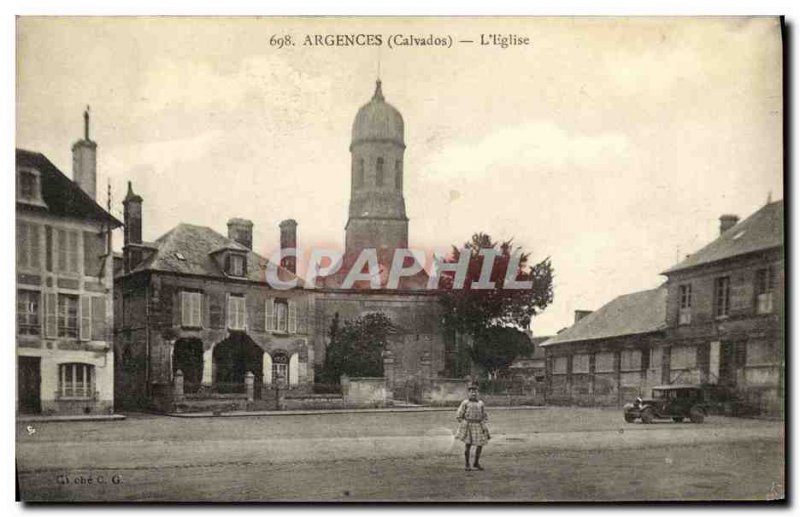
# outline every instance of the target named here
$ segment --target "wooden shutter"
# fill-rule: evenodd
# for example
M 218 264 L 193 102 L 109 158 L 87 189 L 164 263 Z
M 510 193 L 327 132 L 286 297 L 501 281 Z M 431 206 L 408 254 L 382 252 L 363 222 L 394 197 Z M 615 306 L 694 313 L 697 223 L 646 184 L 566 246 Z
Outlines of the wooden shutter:
M 28 265 L 34 268 L 38 269 L 40 265 L 39 257 L 40 253 L 40 243 L 39 226 L 34 224 L 30 224 L 28 232 L 28 237 L 30 240 L 30 246 L 28 250 L 29 256 Z
M 56 247 L 58 260 L 57 263 L 57 270 L 61 272 L 66 272 L 68 268 L 67 265 L 67 235 L 65 230 L 61 229 L 55 229 L 55 235 L 57 236 L 56 243 Z
M 191 322 L 190 317 L 191 312 L 190 309 L 190 300 L 189 293 L 185 291 L 180 291 L 181 301 L 181 326 L 190 326 Z
M 239 305 L 240 317 L 239 321 L 241 329 L 247 329 L 247 320 L 246 301 L 246 297 L 242 296 L 239 300 Z
M 235 311 L 231 305 L 233 301 L 230 294 L 226 294 L 226 303 L 227 325 L 228 328 L 235 328 L 234 323 L 235 325 Z
M 297 317 L 296 304 L 294 300 L 288 300 L 288 333 L 297 333 Z
M 79 330 L 79 339 L 83 341 L 91 339 L 92 327 L 92 297 L 84 295 L 80 297 L 79 317 L 80 319 Z
M 263 384 L 268 385 L 272 384 L 272 373 L 273 367 L 272 358 L 269 353 L 263 353 Z
M 45 293 L 44 302 L 45 300 L 45 336 L 49 338 L 53 338 L 57 337 L 58 328 L 57 327 L 57 317 L 58 301 L 56 293 Z
M 274 298 L 266 298 L 265 311 L 266 331 L 275 331 L 276 327 L 275 322 L 275 317 Z
M 98 341 L 107 341 L 108 339 L 106 334 L 107 330 L 106 319 L 106 298 L 101 296 L 92 297 L 91 324 L 91 339 Z
M 193 326 L 200 327 L 202 326 L 202 293 L 193 293 L 192 297 L 193 301 L 192 308 L 192 322 Z
M 289 360 L 288 371 L 288 381 L 289 385 L 297 385 L 299 382 L 299 357 L 298 353 L 293 353 Z
M 18 266 L 27 266 L 27 233 L 28 227 L 26 223 L 18 221 L 16 227 L 16 240 L 17 262 Z

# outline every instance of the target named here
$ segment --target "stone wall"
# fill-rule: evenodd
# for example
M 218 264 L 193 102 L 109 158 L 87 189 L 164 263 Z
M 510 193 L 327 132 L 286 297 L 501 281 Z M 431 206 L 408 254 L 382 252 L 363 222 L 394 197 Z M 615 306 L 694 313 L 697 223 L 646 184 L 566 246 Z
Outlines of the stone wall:
M 385 378 L 349 378 L 346 376 L 342 376 L 341 381 L 343 403 L 347 407 L 384 407 L 390 404 L 389 393 L 387 387 Z

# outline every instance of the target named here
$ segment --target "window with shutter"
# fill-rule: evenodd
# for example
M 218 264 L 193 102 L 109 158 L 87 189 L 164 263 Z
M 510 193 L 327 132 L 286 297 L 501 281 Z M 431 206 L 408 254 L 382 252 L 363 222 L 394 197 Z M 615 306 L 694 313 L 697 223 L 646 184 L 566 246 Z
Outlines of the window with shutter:
M 275 331 L 284 333 L 288 332 L 288 304 L 286 300 L 275 300 L 274 308 L 275 310 Z
M 199 292 L 185 291 L 181 291 L 181 325 L 185 327 L 202 327 L 202 300 L 203 294 Z
M 78 259 L 79 255 L 80 233 L 72 230 L 56 229 L 55 231 L 57 236 L 56 243 L 57 253 L 58 261 L 57 259 L 58 271 L 65 273 L 77 273 L 81 270 Z
M 240 295 L 228 295 L 228 328 L 236 330 L 244 330 L 246 325 L 245 304 L 245 298 Z
M 79 297 L 74 295 L 58 294 L 58 301 L 57 315 L 58 327 L 58 336 L 62 337 L 79 338 Z
M 40 266 L 39 254 L 40 256 L 40 239 L 39 226 L 33 223 L 21 221 L 17 223 L 17 263 L 21 268 L 38 269 Z
M 84 247 L 84 258 L 83 271 L 86 276 L 102 277 L 103 273 L 105 250 L 107 242 L 105 232 L 82 232 Z
M 773 308 L 774 274 L 773 267 L 761 269 L 756 272 L 756 310 L 758 314 L 767 314 L 772 312 Z
M 730 305 L 730 277 L 719 277 L 715 279 L 715 317 L 720 318 L 726 317 L 729 315 Z
M 692 288 L 691 284 L 679 285 L 679 325 L 691 324 L 692 306 Z
M 39 314 L 40 298 L 40 293 L 37 291 L 28 291 L 20 290 L 17 294 L 17 333 L 20 335 L 40 335 L 40 318 Z

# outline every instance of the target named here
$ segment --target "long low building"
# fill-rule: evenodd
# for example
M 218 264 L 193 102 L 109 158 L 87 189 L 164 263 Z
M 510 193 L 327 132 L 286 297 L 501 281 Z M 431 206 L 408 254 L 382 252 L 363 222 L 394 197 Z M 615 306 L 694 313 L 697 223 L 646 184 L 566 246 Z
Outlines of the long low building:
M 618 405 L 641 394 L 650 387 L 664 383 L 670 376 L 669 361 L 664 360 L 667 288 L 663 286 L 655 289 L 619 296 L 596 311 L 588 314 L 578 311 L 575 324 L 540 345 L 546 352 L 546 382 L 547 402 L 557 404 L 598 405 Z
M 566 404 L 615 405 L 641 394 L 648 394 L 651 387 L 660 384 L 704 384 L 714 386 L 734 400 L 742 410 L 761 414 L 781 414 L 783 409 L 785 360 L 784 347 L 784 270 L 783 201 L 768 203 L 742 222 L 733 214 L 720 217 L 720 234 L 718 238 L 663 273 L 668 281 L 659 288 L 620 296 L 541 345 L 546 351 L 547 402 Z

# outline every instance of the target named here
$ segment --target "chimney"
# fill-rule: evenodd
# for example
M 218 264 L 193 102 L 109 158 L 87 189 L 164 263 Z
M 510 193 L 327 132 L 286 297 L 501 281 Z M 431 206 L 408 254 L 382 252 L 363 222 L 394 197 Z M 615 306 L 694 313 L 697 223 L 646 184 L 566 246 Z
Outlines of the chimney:
M 574 313 L 574 323 L 576 323 L 593 312 L 594 311 L 586 310 L 575 310 Z
M 281 260 L 280 265 L 292 273 L 296 275 L 296 256 L 283 256 L 283 250 L 290 248 L 297 249 L 297 233 L 296 229 L 298 224 L 294 219 L 288 219 L 281 222 L 279 225 L 281 233 L 280 236 Z
M 228 238 L 233 240 L 250 250 L 252 250 L 252 244 L 253 240 L 252 236 L 253 224 L 250 220 L 238 218 L 232 218 L 227 222 L 228 232 Z
M 123 201 L 124 213 L 124 245 L 133 244 L 142 244 L 142 197 L 134 193 L 131 181 L 129 181 L 127 194 Z
M 124 236 L 123 259 L 123 267 L 125 274 L 134 269 L 142 261 L 142 251 L 140 247 L 134 245 L 142 244 L 142 197 L 134 193 L 132 189 L 132 184 L 129 180 L 127 194 L 123 201 L 124 217 Z
M 89 105 L 84 112 L 84 138 L 74 143 L 72 147 L 73 159 L 73 179 L 83 191 L 87 193 L 93 200 L 96 200 L 96 166 L 97 144 L 89 139 Z
M 739 219 L 738 215 L 730 214 L 725 214 L 719 217 L 720 225 L 720 235 L 721 235 L 734 226 L 738 223 Z

